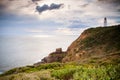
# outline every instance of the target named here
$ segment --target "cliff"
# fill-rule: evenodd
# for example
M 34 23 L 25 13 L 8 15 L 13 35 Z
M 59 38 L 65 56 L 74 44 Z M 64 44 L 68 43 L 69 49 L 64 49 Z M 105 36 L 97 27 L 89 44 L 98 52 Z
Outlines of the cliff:
M 120 55 L 120 25 L 113 25 L 115 26 L 103 27 L 90 28 L 86 30 L 71 44 L 68 48 L 66 52 L 63 52 L 61 48 L 56 49 L 56 51 L 51 53 L 46 57 L 41 60 L 42 61 L 37 63 L 34 65 L 38 65 L 42 63 L 46 63 L 59 62 L 71 62 L 71 61 L 82 63 L 87 63 L 92 62 L 97 63 L 101 63 L 101 64 L 106 62 L 106 63 L 110 62 L 109 63 L 113 62 L 114 63 L 118 61 L 119 61 Z
M 103 27 L 90 28 L 84 31 L 68 48 L 67 51 L 63 52 L 61 48 L 56 49 L 56 51 L 51 53 L 46 57 L 45 57 L 41 60 L 42 61 L 34 64 L 35 65 L 41 65 L 39 64 L 44 63 L 61 62 L 71 62 L 71 61 L 82 63 L 90 63 L 88 62 L 102 63 L 109 62 L 109 63 L 113 62 L 116 63 L 113 61 L 119 61 L 120 55 L 120 25 L 113 25 L 115 26 Z
M 98 62 L 101 58 L 102 61 L 106 60 L 104 58 L 112 59 L 110 56 L 112 55 L 114 56 L 111 56 L 116 58 L 113 58 L 114 59 L 120 58 L 120 25 L 116 25 L 114 26 L 104 27 L 90 28 L 86 30 L 69 46 L 67 50 L 67 54 L 63 60 L 61 61 L 66 62 L 74 61 L 83 62 L 87 62 L 92 58 L 99 59 Z M 113 54 L 115 54 L 117 55 L 113 55 Z

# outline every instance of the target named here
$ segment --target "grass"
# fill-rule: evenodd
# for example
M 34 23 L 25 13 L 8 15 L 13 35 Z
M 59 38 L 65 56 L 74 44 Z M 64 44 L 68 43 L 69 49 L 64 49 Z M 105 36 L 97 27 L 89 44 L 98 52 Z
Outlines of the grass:
M 94 64 L 88 63 L 90 64 L 80 64 L 73 62 L 69 63 L 55 63 L 43 64 L 37 67 L 29 67 L 28 69 L 28 65 L 26 69 L 25 67 L 18 68 L 23 70 L 19 70 L 20 72 L 15 73 L 17 68 L 15 69 L 13 69 L 5 73 L 3 74 L 5 75 L 1 75 L 0 80 L 119 80 L 120 78 L 120 64 L 115 64 L 117 65 L 107 63 L 106 66 L 104 62 L 104 65 Z
M 115 26 L 113 27 L 101 27 L 103 28 L 100 27 L 87 29 L 84 33 L 88 34 L 88 37 L 87 37 L 80 42 L 80 44 L 84 44 L 84 47 L 88 47 L 101 45 L 106 43 L 110 44 L 106 46 L 109 47 L 109 50 L 113 48 L 114 47 L 118 48 L 119 50 L 120 48 L 119 42 L 120 40 L 120 35 L 117 34 L 120 34 L 120 30 L 119 32 L 120 28 L 119 26 Z M 117 44 L 115 43 L 118 42 Z
M 34 68 L 38 69 L 36 70 L 48 69 L 56 69 L 62 66 L 62 64 L 57 62 L 52 63 L 42 64 Z
M 32 73 L 23 73 L 13 74 L 6 76 L 0 77 L 0 80 L 53 80 L 55 79 L 51 77 L 50 72 L 49 70 L 42 70 L 40 71 L 36 71 Z
M 71 67 L 58 70 L 54 70 L 52 73 L 52 76 L 56 78 L 56 79 L 65 80 L 71 80 L 69 79 L 76 80 L 119 80 L 120 78 L 120 73 L 119 75 L 120 71 L 120 70 L 117 70 L 120 68 L 120 64 L 118 65 L 110 65 L 110 64 L 106 66 L 101 66 L 87 65 L 81 65 L 73 67 L 69 68 Z
M 11 75 L 11 74 L 24 73 L 32 73 L 32 72 L 44 70 L 49 69 L 56 69 L 62 66 L 62 64 L 57 62 L 52 63 L 42 64 L 36 67 L 34 66 L 28 66 L 16 68 L 10 70 L 0 75 L 2 76 Z

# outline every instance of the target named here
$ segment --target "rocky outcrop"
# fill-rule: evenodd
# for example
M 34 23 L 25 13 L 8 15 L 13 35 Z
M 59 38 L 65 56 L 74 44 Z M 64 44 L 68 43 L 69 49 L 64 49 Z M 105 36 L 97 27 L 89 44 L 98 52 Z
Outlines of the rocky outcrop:
M 61 48 L 57 48 L 55 52 L 50 53 L 47 57 L 45 57 L 41 60 L 42 61 L 37 63 L 33 64 L 36 65 L 36 66 L 43 63 L 47 63 L 58 62 L 62 62 L 62 59 L 66 56 L 66 52 L 61 50 L 63 49 Z
M 42 59 L 41 62 L 46 63 L 57 62 L 61 62 L 64 57 L 65 57 L 66 53 L 67 52 L 63 52 L 62 49 L 63 48 L 57 48 L 55 52 L 50 53 L 49 56 Z

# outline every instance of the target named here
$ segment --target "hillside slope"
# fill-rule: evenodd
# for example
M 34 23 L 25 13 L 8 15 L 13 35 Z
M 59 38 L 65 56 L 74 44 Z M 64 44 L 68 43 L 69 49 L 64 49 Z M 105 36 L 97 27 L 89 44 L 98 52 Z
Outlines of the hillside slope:
M 116 26 L 103 27 L 91 28 L 86 30 L 81 34 L 79 38 L 74 41 L 68 48 L 67 50 L 67 54 L 65 58 L 64 57 L 63 62 L 75 61 L 84 62 L 88 62 L 90 60 L 95 58 L 96 59 L 100 59 L 104 61 L 106 59 L 104 58 L 112 59 L 113 56 L 114 58 L 115 59 L 120 58 L 120 53 L 119 55 L 120 51 L 120 25 L 116 25 Z M 109 56 L 114 55 L 111 57 Z

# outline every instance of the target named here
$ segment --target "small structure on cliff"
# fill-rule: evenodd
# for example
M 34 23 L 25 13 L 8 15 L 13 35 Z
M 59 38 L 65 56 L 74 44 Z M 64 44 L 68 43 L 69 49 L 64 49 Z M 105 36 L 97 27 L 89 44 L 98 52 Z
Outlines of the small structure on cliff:
M 104 27 L 108 26 L 107 25 L 107 18 L 105 16 L 104 21 Z
M 56 51 L 56 53 L 62 53 L 62 48 L 57 48 Z
M 57 48 L 55 52 L 50 53 L 47 57 L 45 57 L 41 60 L 42 61 L 34 64 L 35 66 L 39 66 L 41 64 L 47 63 L 58 62 L 62 62 L 62 60 L 66 55 L 66 51 L 62 51 L 62 48 Z

